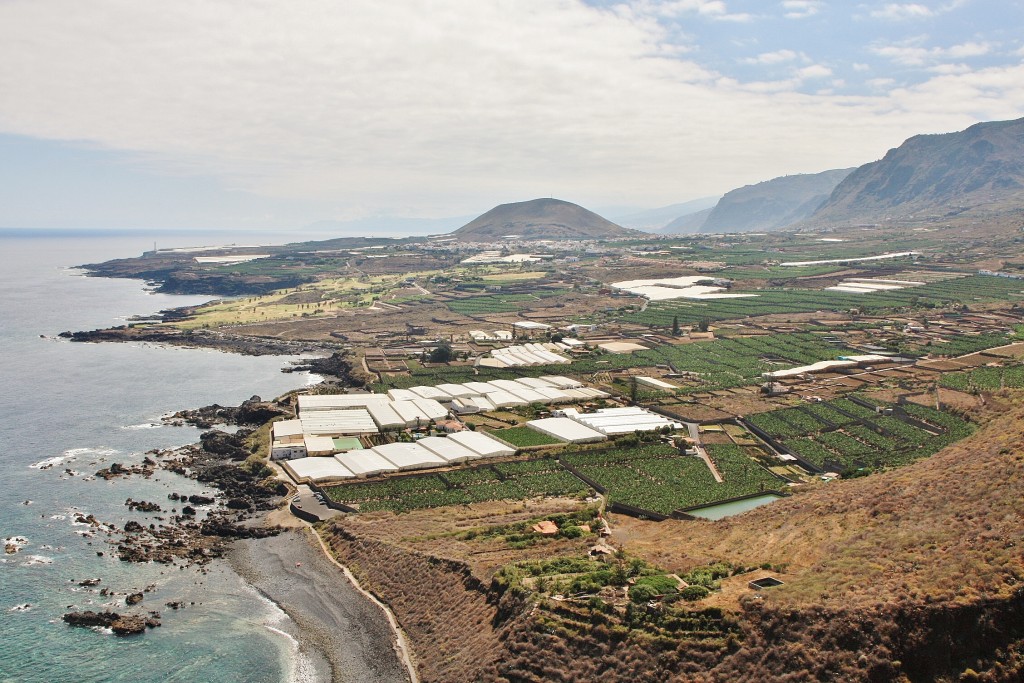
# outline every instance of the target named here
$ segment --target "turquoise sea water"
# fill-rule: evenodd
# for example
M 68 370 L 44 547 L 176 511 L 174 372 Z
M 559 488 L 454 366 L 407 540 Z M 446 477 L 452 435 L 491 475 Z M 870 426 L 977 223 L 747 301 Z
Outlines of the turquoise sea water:
M 192 481 L 159 470 L 150 480 L 134 477 L 106 481 L 88 476 L 111 463 L 138 464 L 148 449 L 174 447 L 198 440 L 198 429 L 160 425 L 160 416 L 179 409 L 217 403 L 234 406 L 254 394 L 270 398 L 309 381 L 305 375 L 280 373 L 289 359 L 281 357 L 246 357 L 209 351 L 122 344 L 74 344 L 53 339 L 60 331 L 91 329 L 123 323 L 125 317 L 198 302 L 205 298 L 158 295 L 146 292 L 139 281 L 86 278 L 69 266 L 138 254 L 153 247 L 153 234 L 29 234 L 0 230 L 0 536 L 26 538 L 22 551 L 0 557 L 0 681 L 280 681 L 299 677 L 292 641 L 277 630 L 288 618 L 218 561 L 204 571 L 159 565 L 127 565 L 117 560 L 106 534 L 73 522 L 76 510 L 121 527 L 131 518 L 148 525 L 155 516 L 130 511 L 123 503 L 128 498 L 158 502 L 169 512 L 168 493 L 210 492 Z M 155 584 L 142 606 L 162 612 L 163 626 L 140 637 L 122 638 L 92 630 L 68 628 L 60 619 L 67 609 L 124 609 L 124 594 Z M 192 234 L 158 235 L 161 247 L 253 241 L 261 239 Z M 176 612 L 163 606 L 174 599 L 196 604 Z M 77 586 L 82 579 L 103 578 L 95 590 Z M 107 599 L 96 592 L 104 586 L 120 594 Z M 262 241 L 285 241 L 278 236 L 263 236 Z

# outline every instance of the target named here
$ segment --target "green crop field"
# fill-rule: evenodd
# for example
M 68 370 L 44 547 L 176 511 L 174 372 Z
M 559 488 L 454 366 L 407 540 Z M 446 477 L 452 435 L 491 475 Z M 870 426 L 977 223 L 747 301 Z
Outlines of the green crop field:
M 380 481 L 345 484 L 327 488 L 326 492 L 333 501 L 352 506 L 364 512 L 383 510 L 398 512 L 495 500 L 518 500 L 549 496 L 581 496 L 590 492 L 589 487 L 562 467 L 556 460 L 545 459 L 514 462 L 479 466 L 442 473 L 434 473 L 384 479 Z
M 680 509 L 704 505 L 765 490 L 779 490 L 783 483 L 752 459 L 738 446 L 709 447 L 708 451 L 725 480 L 721 483 L 716 481 L 705 463 L 698 458 L 680 455 L 676 449 L 662 444 L 565 455 L 563 459 L 582 473 L 606 488 L 609 500 L 667 515 Z
M 956 416 L 911 404 L 896 409 L 893 415 L 884 415 L 846 398 L 825 403 L 789 408 L 751 416 L 748 421 L 766 432 L 803 459 L 824 470 L 845 471 L 899 466 L 929 455 L 970 433 L 971 426 Z M 911 423 L 916 420 L 926 424 L 920 425 Z
M 563 443 L 557 439 L 525 426 L 521 427 L 514 427 L 490 432 L 496 437 L 518 448 L 525 448 L 537 446 L 553 445 Z
M 944 374 L 940 380 L 941 386 L 964 391 L 975 389 L 989 391 L 993 391 L 1005 388 L 1024 388 L 1024 366 L 1017 365 L 1008 367 L 982 367 L 971 371 L 950 373 Z

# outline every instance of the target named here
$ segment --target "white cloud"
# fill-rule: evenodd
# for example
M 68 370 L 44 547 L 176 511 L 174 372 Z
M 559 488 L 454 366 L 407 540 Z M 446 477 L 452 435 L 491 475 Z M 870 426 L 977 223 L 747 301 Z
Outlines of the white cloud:
M 934 64 L 946 59 L 962 59 L 987 55 L 993 50 L 993 45 L 986 42 L 968 42 L 946 47 L 934 47 L 928 48 L 921 45 L 923 38 L 916 38 L 901 44 L 872 46 L 871 51 L 896 63 L 907 66 L 923 66 L 927 64 Z
M 755 64 L 772 65 L 792 61 L 799 56 L 797 52 L 787 49 L 777 50 L 777 51 L 761 53 L 755 57 L 743 59 L 742 62 L 748 64 Z
M 736 13 L 730 12 L 726 3 L 722 0 L 671 0 L 667 2 L 660 2 L 656 0 L 628 0 L 625 5 L 631 13 L 637 16 L 658 17 L 680 17 L 685 15 L 694 14 L 718 21 L 746 22 L 753 19 L 754 15 L 747 13 Z
M 813 79 L 824 78 L 832 75 L 832 70 L 828 67 L 819 64 L 815 64 L 802 68 L 797 71 L 798 77 L 801 79 Z
M 1012 118 L 1024 111 L 1024 65 L 1017 64 L 960 74 L 930 74 L 922 85 L 866 97 L 805 93 L 803 80 L 832 88 L 830 67 L 793 58 L 791 79 L 745 84 L 713 72 L 683 53 L 669 55 L 665 28 L 635 6 L 601 10 L 570 0 L 519 0 L 513 3 L 436 0 L 427 7 L 414 0 L 307 0 L 300 4 L 271 0 L 190 0 L 142 5 L 124 0 L 94 0 L 85 11 L 77 0 L 6 0 L 0 4 L 0 132 L 59 140 L 72 140 L 126 152 L 156 168 L 213 175 L 229 186 L 272 197 L 329 202 L 341 212 L 357 206 L 368 212 L 402 205 L 410 214 L 461 215 L 490 204 L 551 194 L 582 202 L 671 203 L 684 193 L 697 197 L 787 173 L 816 171 L 869 161 L 914 133 L 955 130 L 983 118 Z M 729 13 L 725 3 L 682 2 L 677 9 L 714 17 Z
M 889 3 L 880 8 L 869 11 L 872 18 L 897 21 L 923 18 L 934 16 L 933 10 L 924 5 L 916 3 Z
M 784 0 L 782 4 L 784 11 L 784 17 L 792 19 L 801 19 L 816 15 L 820 10 L 824 3 L 820 0 Z

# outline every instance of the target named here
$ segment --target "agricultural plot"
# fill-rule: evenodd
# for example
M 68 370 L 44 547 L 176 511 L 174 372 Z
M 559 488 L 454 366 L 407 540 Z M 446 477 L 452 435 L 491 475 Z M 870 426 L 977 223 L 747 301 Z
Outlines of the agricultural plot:
M 750 458 L 741 447 L 731 445 L 709 446 L 708 450 L 723 476 L 724 482 L 716 482 L 706 464 L 698 458 L 679 455 L 677 449 L 659 444 L 628 448 L 572 454 L 562 458 L 570 465 L 605 488 L 610 501 L 668 515 L 677 510 L 704 505 L 769 489 L 776 490 L 781 487 L 781 482 Z
M 694 373 L 700 380 L 700 386 L 679 388 L 678 394 L 746 386 L 760 382 L 762 372 L 837 358 L 845 350 L 825 341 L 820 336 L 809 332 L 745 338 L 729 338 L 683 345 L 664 345 L 631 354 L 607 354 L 600 357 L 576 360 L 570 365 L 531 366 L 508 369 L 462 366 L 413 367 L 410 374 L 383 378 L 374 390 L 385 391 L 390 388 L 405 388 L 421 385 L 433 385 L 449 382 L 456 383 L 561 374 L 585 375 L 624 369 L 667 366 L 676 372 Z
M 971 433 L 970 425 L 953 415 L 910 404 L 895 411 L 895 415 L 883 415 L 844 397 L 827 403 L 785 409 L 751 416 L 748 421 L 770 435 L 795 454 L 823 470 L 846 471 L 859 469 L 900 466 L 929 455 Z
M 567 293 L 570 290 L 540 289 L 533 293 L 522 293 L 492 294 L 458 299 L 447 303 L 448 308 L 456 313 L 470 317 L 513 312 L 529 308 L 541 300 Z M 490 284 L 500 284 L 496 282 Z
M 857 309 L 866 314 L 877 314 L 896 309 L 931 308 L 961 305 L 991 301 L 1006 301 L 1024 299 L 1024 283 L 994 276 L 972 275 L 965 277 L 930 283 L 922 286 L 867 294 L 857 294 L 833 291 L 771 288 L 738 292 L 758 295 L 750 298 L 696 301 L 678 300 L 651 303 L 644 311 L 625 315 L 623 320 L 635 323 L 663 327 L 670 327 L 676 318 L 682 325 L 693 325 L 705 320 L 710 322 L 773 314 L 800 313 Z
M 769 370 L 795 366 L 836 358 L 844 350 L 822 340 L 820 336 L 808 333 L 796 333 L 750 338 L 729 338 L 683 345 L 666 345 L 630 354 L 608 355 L 595 359 L 577 360 L 571 366 L 572 373 L 581 374 L 623 369 L 666 365 L 676 372 L 695 373 L 702 381 L 702 386 L 679 389 L 680 393 L 746 386 L 761 381 L 761 374 Z
M 967 372 L 959 372 L 944 374 L 940 380 L 941 386 L 962 391 L 969 391 L 973 389 L 988 391 L 994 391 L 1004 388 L 1024 388 L 1024 366 L 1012 366 L 1010 367 L 983 367 Z
M 983 334 L 974 336 L 960 335 L 950 337 L 943 343 L 935 343 L 927 348 L 930 354 L 948 357 L 954 357 L 969 354 L 1004 345 L 1010 343 L 1011 339 L 1002 334 Z
M 563 443 L 555 438 L 542 433 L 528 427 L 512 427 L 512 428 L 497 430 L 490 433 L 494 436 L 518 448 L 526 448 L 538 446 L 554 445 Z
M 452 301 L 447 304 L 448 308 L 454 312 L 462 315 L 471 316 L 512 312 L 528 307 L 530 303 L 538 302 L 539 298 L 528 294 L 507 294 L 505 295 L 488 295 L 466 298 Z
M 556 460 L 532 460 L 474 467 L 447 472 L 388 479 L 380 481 L 339 485 L 326 489 L 328 496 L 336 502 L 356 507 L 363 512 L 386 510 L 404 512 L 416 509 L 458 505 L 494 500 L 519 500 L 549 496 L 582 496 L 590 492 L 589 487 L 562 467 Z

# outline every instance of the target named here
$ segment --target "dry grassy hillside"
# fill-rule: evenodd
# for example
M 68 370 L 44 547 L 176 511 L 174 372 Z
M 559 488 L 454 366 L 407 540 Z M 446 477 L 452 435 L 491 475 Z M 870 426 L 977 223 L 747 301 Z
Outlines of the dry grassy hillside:
M 617 517 L 618 538 L 635 553 L 669 568 L 684 568 L 718 559 L 744 565 L 787 565 L 786 586 L 771 591 L 766 600 L 782 605 L 824 604 L 848 607 L 884 599 L 968 600 L 1008 595 L 1024 583 L 1024 408 L 1016 406 L 1003 413 L 990 413 L 988 424 L 971 437 L 935 455 L 910 466 L 866 478 L 822 484 L 789 499 L 757 509 L 742 516 L 713 523 L 665 522 L 657 526 Z

